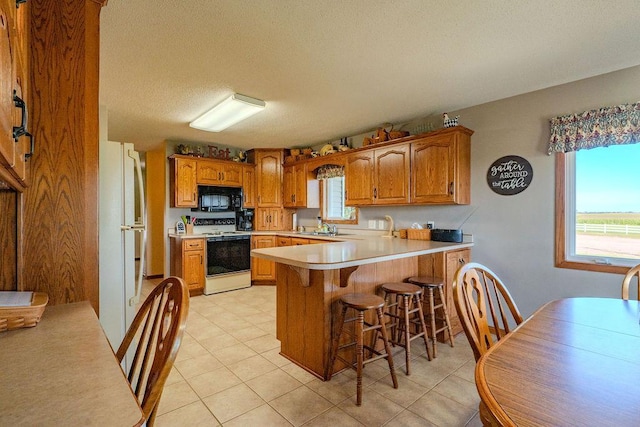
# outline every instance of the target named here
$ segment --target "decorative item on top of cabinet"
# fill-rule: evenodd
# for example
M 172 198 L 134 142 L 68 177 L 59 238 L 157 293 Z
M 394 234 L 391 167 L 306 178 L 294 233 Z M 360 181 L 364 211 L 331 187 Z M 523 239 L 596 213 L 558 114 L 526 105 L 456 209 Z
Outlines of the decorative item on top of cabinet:
M 345 204 L 349 206 L 407 204 L 409 203 L 410 156 L 410 143 L 396 145 L 388 146 L 373 150 L 363 150 L 346 155 L 345 182 L 346 191 Z
M 421 204 L 470 204 L 470 137 L 474 132 L 461 126 L 457 126 L 426 134 L 422 137 L 411 141 L 411 197 L 412 203 Z
M 173 197 L 170 198 L 170 207 L 185 207 L 194 208 L 198 206 L 197 193 L 197 182 L 196 178 L 197 162 L 196 158 L 191 158 L 184 156 L 178 156 L 174 155 L 170 157 L 170 193 Z

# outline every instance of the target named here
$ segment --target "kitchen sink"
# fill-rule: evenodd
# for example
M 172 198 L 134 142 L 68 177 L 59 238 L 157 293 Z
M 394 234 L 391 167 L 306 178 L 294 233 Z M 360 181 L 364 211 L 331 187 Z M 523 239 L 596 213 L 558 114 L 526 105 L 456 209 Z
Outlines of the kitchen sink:
M 351 235 L 352 234 L 344 233 L 337 232 L 336 234 L 328 232 L 308 231 L 305 231 L 303 232 L 297 232 L 298 234 L 303 235 L 318 236 L 335 237 Z

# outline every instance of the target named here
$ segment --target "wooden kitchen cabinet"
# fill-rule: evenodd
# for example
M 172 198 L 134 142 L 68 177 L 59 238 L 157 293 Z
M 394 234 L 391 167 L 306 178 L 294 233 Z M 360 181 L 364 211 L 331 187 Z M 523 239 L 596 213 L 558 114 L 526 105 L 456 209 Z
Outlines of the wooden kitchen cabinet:
M 196 181 L 198 185 L 209 185 L 226 186 L 239 187 L 243 185 L 243 165 L 239 163 L 231 161 L 207 159 L 197 159 L 197 176 Z
M 204 238 L 172 238 L 171 253 L 171 274 L 182 278 L 188 286 L 190 295 L 198 295 L 203 293 L 205 284 L 205 250 L 206 244 Z
M 412 203 L 427 204 L 470 204 L 470 137 L 473 131 L 462 127 L 455 127 L 442 130 L 411 142 L 411 197 Z
M 191 158 L 172 156 L 170 158 L 170 192 L 173 196 L 171 199 L 170 207 L 197 207 L 198 203 L 197 197 L 197 162 L 195 158 Z
M 255 208 L 256 204 L 256 184 L 255 169 L 255 165 L 249 164 L 243 164 L 243 177 L 242 181 L 243 195 L 243 208 L 247 209 L 251 208 Z
M 410 202 L 409 194 L 410 172 L 410 144 L 406 143 L 372 150 L 366 150 L 347 155 L 345 169 L 345 181 L 346 193 L 345 204 L 350 206 L 406 204 Z
M 281 208 L 262 208 L 258 207 L 255 211 L 254 220 L 254 226 L 255 230 L 260 231 L 264 231 L 283 230 L 283 220 L 284 210 Z
M 259 258 L 253 257 L 251 259 L 251 277 L 252 281 L 276 281 L 276 267 L 275 262 Z M 251 248 L 256 249 L 274 247 L 276 246 L 276 235 L 253 235 L 251 238 Z
M 292 238 L 291 237 L 277 236 L 277 245 L 278 247 L 287 246 L 291 246 L 291 242 Z
M 33 140 L 29 132 L 28 113 L 29 103 L 27 87 L 28 79 L 28 23 L 27 4 L 16 4 L 15 0 L 0 0 L 0 180 L 4 180 L 10 186 L 19 191 L 23 191 L 28 179 L 28 159 L 32 153 L 32 144 Z M 18 130 L 18 135 L 14 138 L 14 129 Z
M 247 153 L 248 161 L 256 165 L 256 179 L 257 207 L 282 207 L 282 173 L 283 153 L 283 149 L 257 149 L 251 150 Z
M 309 179 L 307 172 L 307 167 L 306 163 L 292 165 L 283 167 L 283 204 L 285 207 L 300 208 L 314 208 L 319 207 L 319 182 L 315 179 Z

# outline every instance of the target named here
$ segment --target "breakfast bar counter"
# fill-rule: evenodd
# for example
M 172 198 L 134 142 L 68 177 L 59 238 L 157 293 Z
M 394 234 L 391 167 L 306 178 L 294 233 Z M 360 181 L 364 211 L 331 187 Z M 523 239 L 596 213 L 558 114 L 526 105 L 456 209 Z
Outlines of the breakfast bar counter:
M 281 343 L 281 354 L 320 378 L 328 379 L 331 339 L 337 327 L 336 321 L 339 311 L 338 302 L 342 295 L 353 293 L 377 294 L 380 287 L 384 283 L 405 281 L 408 277 L 420 275 L 435 275 L 445 280 L 445 293 L 454 334 L 462 331 L 452 302 L 451 283 L 459 264 L 469 261 L 472 243 L 454 243 L 365 236 L 355 236 L 344 240 L 320 244 L 254 249 L 250 255 L 276 262 L 277 304 L 276 334 Z

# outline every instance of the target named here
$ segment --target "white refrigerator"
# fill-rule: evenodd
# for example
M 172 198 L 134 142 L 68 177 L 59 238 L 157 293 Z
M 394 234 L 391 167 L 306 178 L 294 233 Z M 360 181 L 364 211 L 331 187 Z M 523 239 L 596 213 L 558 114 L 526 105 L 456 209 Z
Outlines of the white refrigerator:
M 145 221 L 144 192 L 139 153 L 133 150 L 133 144 L 114 142 L 101 139 L 99 149 L 99 320 L 113 349 L 117 350 L 136 313 L 141 291 L 145 256 L 144 251 L 146 240 Z M 140 244 L 138 273 L 136 278 L 136 241 Z M 135 233 L 142 233 L 142 238 L 136 239 Z M 136 220 L 136 200 L 138 204 L 138 216 Z

